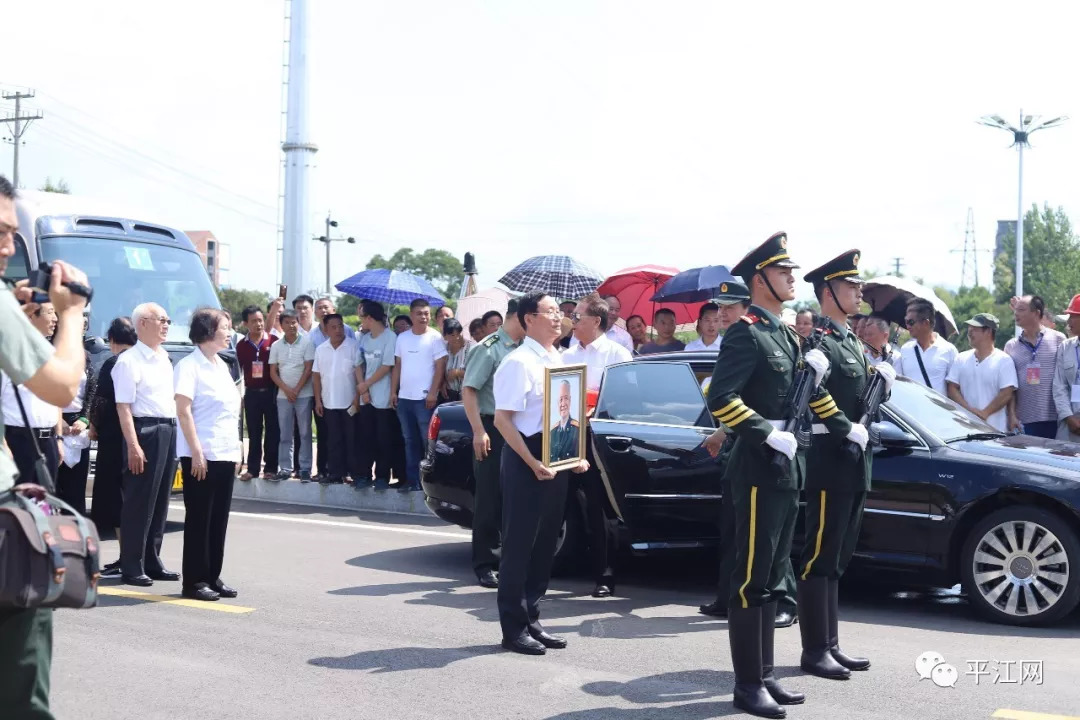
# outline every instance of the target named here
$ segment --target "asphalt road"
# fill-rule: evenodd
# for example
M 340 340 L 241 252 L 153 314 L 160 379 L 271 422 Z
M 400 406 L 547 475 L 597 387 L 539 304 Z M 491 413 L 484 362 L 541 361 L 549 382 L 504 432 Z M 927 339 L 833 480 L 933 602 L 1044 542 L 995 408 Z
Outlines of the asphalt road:
M 476 587 L 470 570 L 468 534 L 432 518 L 317 512 L 304 508 L 237 502 L 231 519 L 224 580 L 240 590 L 238 599 L 213 603 L 179 602 L 179 583 L 156 583 L 153 596 L 106 594 L 96 610 L 57 612 L 52 702 L 58 718 L 171 720 L 212 717 L 255 719 L 350 718 L 612 720 L 694 720 L 741 715 L 730 705 L 732 677 L 725 622 L 698 615 L 696 605 L 710 598 L 710 584 L 694 567 L 708 559 L 700 556 L 631 560 L 617 598 L 594 600 L 585 579 L 556 579 L 541 612 L 547 629 L 568 636 L 569 648 L 535 659 L 501 651 L 494 592 Z M 974 620 L 963 599 L 951 594 L 899 594 L 848 585 L 843 591 L 841 635 L 845 650 L 871 656 L 873 668 L 843 683 L 805 676 L 798 670 L 799 629 L 777 630 L 777 672 L 789 687 L 807 693 L 807 704 L 789 709 L 788 718 L 920 720 L 1003 717 L 1037 720 L 1080 715 L 1080 616 L 1054 628 L 1015 629 Z M 914 661 L 927 650 L 939 653 L 959 671 L 955 687 L 940 688 L 917 674 Z M 994 675 L 971 677 L 969 663 L 986 662 L 985 671 L 994 672 L 1000 680 L 1020 680 L 1020 662 L 1042 662 L 1043 682 L 993 682 Z M 181 569 L 181 525 L 171 523 L 163 552 L 169 568 Z M 105 593 L 145 591 L 111 584 Z M 105 558 L 116 557 L 116 542 L 106 542 Z M 182 520 L 182 504 L 174 503 L 172 518 Z M 1057 715 L 1000 714 L 1005 710 Z

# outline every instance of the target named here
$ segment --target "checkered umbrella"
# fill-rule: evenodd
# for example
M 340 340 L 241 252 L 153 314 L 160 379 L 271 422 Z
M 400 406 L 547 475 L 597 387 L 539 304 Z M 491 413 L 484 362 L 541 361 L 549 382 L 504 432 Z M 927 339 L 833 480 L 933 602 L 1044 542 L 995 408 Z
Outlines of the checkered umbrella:
M 578 299 L 594 291 L 605 279 L 600 273 L 568 256 L 551 255 L 533 257 L 521 263 L 503 276 L 499 282 L 510 290 L 522 293 L 543 292 L 553 297 L 563 299 Z
M 384 303 L 406 305 L 419 298 L 426 299 L 434 308 L 446 304 L 439 291 L 426 280 L 416 275 L 402 271 L 381 269 L 373 269 L 360 272 L 335 285 L 338 290 L 360 298 Z

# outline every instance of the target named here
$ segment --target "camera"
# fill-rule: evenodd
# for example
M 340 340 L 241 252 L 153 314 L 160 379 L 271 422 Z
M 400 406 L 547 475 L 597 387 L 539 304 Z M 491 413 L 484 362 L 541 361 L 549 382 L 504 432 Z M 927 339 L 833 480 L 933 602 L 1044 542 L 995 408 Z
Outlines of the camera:
M 52 265 L 44 261 L 40 263 L 38 269 L 30 273 L 28 285 L 33 291 L 31 302 L 39 304 L 49 302 L 48 289 L 51 283 Z M 63 285 L 73 293 L 84 297 L 89 303 L 93 295 L 92 289 L 80 283 L 72 282 L 64 282 Z

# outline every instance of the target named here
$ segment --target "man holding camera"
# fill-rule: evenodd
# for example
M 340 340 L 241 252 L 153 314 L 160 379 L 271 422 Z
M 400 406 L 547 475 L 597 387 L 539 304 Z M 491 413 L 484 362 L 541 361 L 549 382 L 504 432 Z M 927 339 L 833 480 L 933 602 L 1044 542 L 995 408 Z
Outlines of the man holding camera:
M 0 368 L 14 383 L 23 385 L 39 398 L 59 408 L 68 405 L 76 395 L 85 369 L 85 354 L 82 345 L 82 311 L 87 299 L 71 291 L 67 285 L 74 283 L 89 285 L 85 274 L 60 261 L 53 263 L 47 296 L 57 312 L 57 328 L 52 346 L 30 323 L 18 303 L 29 303 L 33 298 L 33 292 L 24 286 L 13 292 L 5 285 L 0 286 Z M 49 677 L 52 643 L 52 611 L 48 609 L 0 609 L 0 706 L 5 717 L 51 719 L 49 708 Z M 14 235 L 18 224 L 15 207 L 15 190 L 7 179 L 0 175 L 0 275 L 6 270 L 7 261 L 15 252 Z M 14 484 L 16 469 L 10 454 L 4 448 L 0 453 L 0 491 L 9 490 Z M 25 484 L 34 482 L 34 478 L 21 478 Z M 0 423 L 0 440 L 4 429 Z

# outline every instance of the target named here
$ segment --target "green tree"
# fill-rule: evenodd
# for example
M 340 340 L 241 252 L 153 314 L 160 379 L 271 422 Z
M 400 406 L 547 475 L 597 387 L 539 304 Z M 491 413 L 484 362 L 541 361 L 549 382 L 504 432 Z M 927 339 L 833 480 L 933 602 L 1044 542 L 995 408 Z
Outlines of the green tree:
M 265 292 L 253 290 L 229 289 L 219 289 L 218 294 L 222 307 L 230 313 L 234 326 L 238 326 L 242 321 L 242 312 L 245 307 L 253 305 L 265 312 L 271 300 L 270 296 Z
M 1080 291 L 1080 243 L 1073 231 L 1069 219 L 1062 208 L 1052 209 L 1045 203 L 1041 211 L 1035 204 L 1026 214 L 1024 222 L 1024 291 L 1028 294 L 1038 294 L 1045 300 L 1049 310 L 1059 310 L 1067 305 L 1072 295 Z M 1016 252 L 1015 233 L 1011 233 L 1003 240 L 1003 252 L 996 258 L 994 271 L 995 301 L 1000 306 L 1006 306 L 1015 292 L 1015 264 Z
M 40 191 L 64 194 L 70 194 L 71 192 L 69 185 L 63 178 L 59 179 L 54 185 L 51 178 L 47 176 L 43 185 L 39 189 Z
M 462 262 L 445 250 L 429 249 L 417 254 L 410 248 L 401 248 L 385 259 L 382 255 L 374 255 L 367 265 L 367 269 L 387 269 L 405 271 L 419 276 L 427 280 L 438 289 L 450 306 L 456 308 L 456 302 L 463 277 Z
M 1007 303 L 997 303 L 992 293 L 984 287 L 963 287 L 955 293 L 943 288 L 935 288 L 935 292 L 946 302 L 958 326 L 959 334 L 950 339 L 960 352 L 971 348 L 965 330 L 964 322 L 979 313 L 989 313 L 995 315 L 1000 321 L 996 342 L 998 347 L 1003 347 L 1006 341 L 1013 336 L 1014 323 L 1012 313 Z
M 360 299 L 346 293 L 338 297 L 335 302 L 335 307 L 338 313 L 344 316 L 350 316 L 357 315 Z

